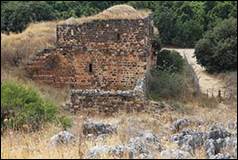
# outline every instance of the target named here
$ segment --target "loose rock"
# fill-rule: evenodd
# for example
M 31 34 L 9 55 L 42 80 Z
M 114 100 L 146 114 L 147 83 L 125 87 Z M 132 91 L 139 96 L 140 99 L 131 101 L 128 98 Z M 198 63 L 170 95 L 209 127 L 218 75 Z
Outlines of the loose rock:
M 98 136 L 98 135 L 107 134 L 112 134 L 116 132 L 117 131 L 117 127 L 109 124 L 100 123 L 94 122 L 89 122 L 91 121 L 84 123 L 83 126 L 83 134 L 86 135 L 92 134 Z
M 67 131 L 62 131 L 60 132 L 52 137 L 51 136 L 50 143 L 51 145 L 55 146 L 61 144 L 66 144 L 71 143 L 75 141 L 75 136 L 69 132 Z
M 206 133 L 202 132 L 196 132 L 189 130 L 183 130 L 182 133 L 172 136 L 171 140 L 178 144 L 181 148 L 182 149 L 191 153 L 194 153 L 195 149 L 198 147 L 203 145 L 204 141 L 205 141 L 207 136 Z
M 92 148 L 91 148 L 85 158 L 93 159 L 98 158 L 96 157 L 102 155 L 100 154 L 108 153 L 110 149 L 110 147 L 106 146 L 96 146 Z
M 208 133 L 208 139 L 212 139 L 225 138 L 231 136 L 231 132 L 230 134 L 229 132 L 225 130 L 226 129 L 220 126 L 214 125 L 214 127 L 213 125 Z
M 189 120 L 184 118 L 185 119 L 179 119 L 172 123 L 171 128 L 171 130 L 175 132 L 176 130 L 176 132 L 180 130 L 180 129 L 189 125 L 190 123 L 190 121 Z

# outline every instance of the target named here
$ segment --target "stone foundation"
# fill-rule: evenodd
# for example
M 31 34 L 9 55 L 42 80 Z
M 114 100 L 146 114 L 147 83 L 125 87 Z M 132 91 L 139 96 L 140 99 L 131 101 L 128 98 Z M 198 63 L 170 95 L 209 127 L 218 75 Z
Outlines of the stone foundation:
M 71 112 L 75 113 L 78 111 L 88 111 L 88 110 L 97 112 L 110 113 L 117 112 L 120 110 L 124 110 L 129 112 L 132 111 L 139 111 L 144 110 L 145 106 L 147 102 L 144 92 L 144 85 L 143 80 L 138 80 L 137 83 L 136 87 L 132 90 L 128 90 L 124 91 L 120 90 L 108 90 L 92 89 L 88 89 L 84 90 L 78 89 L 71 90 L 70 95 L 70 99 L 68 103 L 66 103 L 66 108 L 70 110 Z

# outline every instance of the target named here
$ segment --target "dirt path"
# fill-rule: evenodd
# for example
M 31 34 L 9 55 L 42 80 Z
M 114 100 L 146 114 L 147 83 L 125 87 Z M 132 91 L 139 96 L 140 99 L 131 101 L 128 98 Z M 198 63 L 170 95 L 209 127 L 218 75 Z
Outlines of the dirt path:
M 206 72 L 204 68 L 198 64 L 196 63 L 196 59 L 194 56 L 194 49 L 185 49 L 169 48 L 165 48 L 170 50 L 174 50 L 178 51 L 184 58 L 184 54 L 187 58 L 190 65 L 191 64 L 199 80 L 199 84 L 200 86 L 201 92 L 209 95 L 211 97 L 213 92 L 214 96 L 217 96 L 219 90 L 221 90 L 221 94 L 225 93 L 225 87 L 224 89 L 225 83 L 217 77 L 210 74 Z

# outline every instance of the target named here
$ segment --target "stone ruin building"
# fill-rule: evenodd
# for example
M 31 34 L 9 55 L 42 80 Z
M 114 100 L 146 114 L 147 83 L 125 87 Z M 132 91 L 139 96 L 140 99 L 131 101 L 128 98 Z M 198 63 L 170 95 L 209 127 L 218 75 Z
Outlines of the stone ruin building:
M 71 111 L 74 111 L 86 108 L 95 108 L 106 111 L 111 110 L 115 111 L 120 108 L 135 109 L 143 108 L 145 99 L 144 92 L 144 78 L 146 73 L 156 62 L 156 54 L 154 48 L 159 46 L 153 40 L 154 30 L 150 12 L 136 10 L 130 6 L 124 5 L 116 5 L 94 16 L 75 19 L 71 18 L 58 24 L 56 28 L 57 39 L 55 48 L 49 49 L 45 49 L 32 57 L 26 68 L 32 79 L 38 82 L 56 86 L 54 87 L 70 86 L 71 90 L 70 96 L 70 100 L 67 104 Z

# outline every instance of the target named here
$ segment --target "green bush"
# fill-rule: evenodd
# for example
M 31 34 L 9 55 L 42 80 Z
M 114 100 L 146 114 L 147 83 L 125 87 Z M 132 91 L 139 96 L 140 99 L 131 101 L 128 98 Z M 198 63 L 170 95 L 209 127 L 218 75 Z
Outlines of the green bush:
M 230 18 L 226 20 L 225 20 L 221 23 L 220 23 L 210 31 L 209 31 L 205 34 L 204 38 L 198 41 L 195 48 L 195 53 L 198 63 L 205 67 L 209 72 L 219 72 L 236 70 L 237 68 L 237 19 L 235 18 Z
M 157 55 L 157 68 L 162 71 L 175 72 L 179 72 L 183 71 L 184 64 L 184 60 L 180 54 L 176 51 L 172 50 L 172 51 L 164 49 L 165 50 L 160 51 Z
M 20 84 L 15 83 L 17 82 L 5 82 L 5 81 L 1 83 L 1 129 L 6 128 L 6 127 L 16 129 L 20 129 L 24 126 L 26 126 L 32 130 L 35 130 L 40 128 L 44 123 L 44 122 L 48 122 L 56 119 L 56 115 L 57 111 L 55 105 L 47 101 L 44 101 L 36 90 L 27 86 Z
M 66 129 L 72 127 L 72 119 L 69 119 L 71 118 L 64 116 L 62 116 L 58 118 L 60 126 L 64 129 L 62 130 L 68 130 Z
M 178 73 L 172 73 L 167 71 L 163 71 L 156 69 L 152 69 L 151 72 L 149 79 L 148 85 L 149 95 L 150 95 L 152 99 L 164 98 L 179 97 L 185 88 L 185 85 L 183 75 L 182 75 Z

